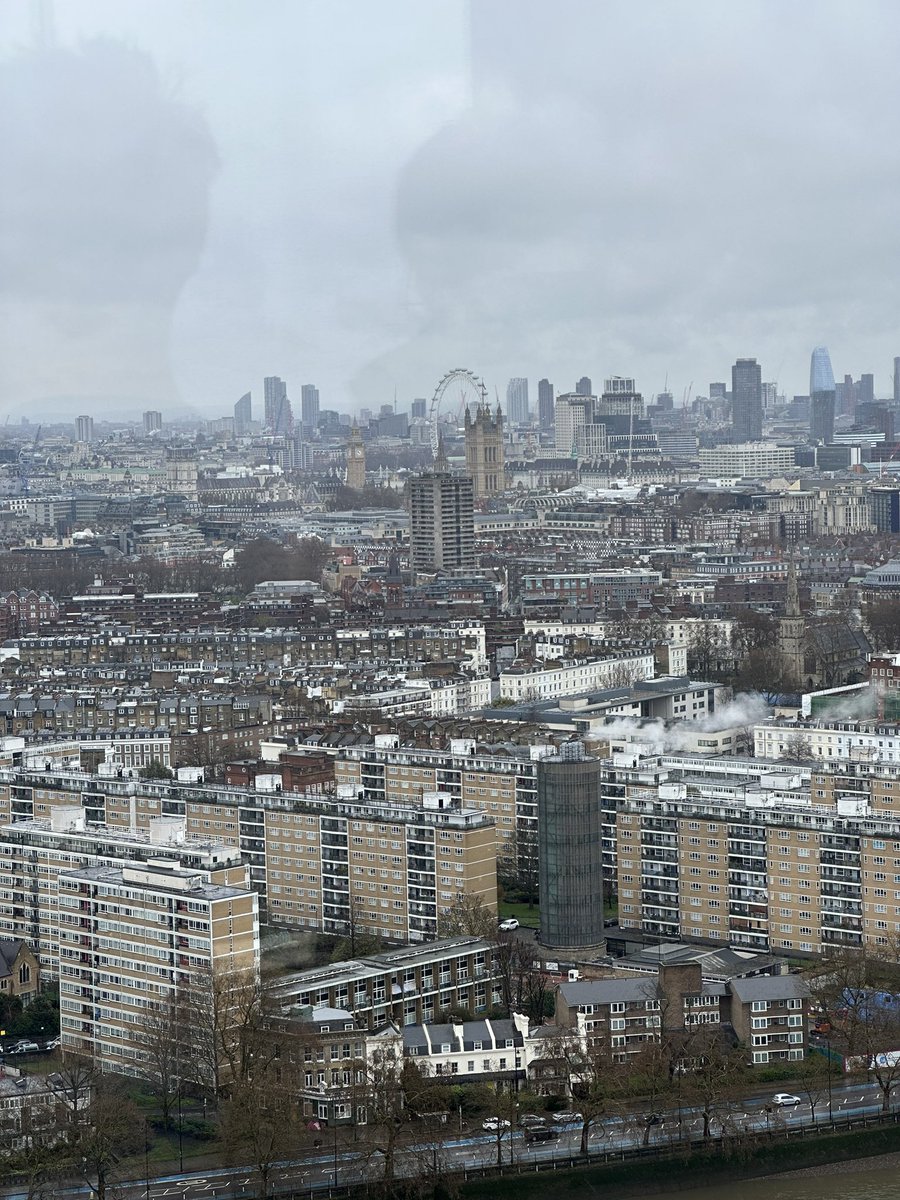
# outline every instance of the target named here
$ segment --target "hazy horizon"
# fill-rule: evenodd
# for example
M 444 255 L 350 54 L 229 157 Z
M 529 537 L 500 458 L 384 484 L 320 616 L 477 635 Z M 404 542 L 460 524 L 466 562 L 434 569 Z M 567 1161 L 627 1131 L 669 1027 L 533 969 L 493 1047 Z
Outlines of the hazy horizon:
M 213 0 L 69 0 L 55 7 L 0 0 L 0 142 L 5 184 L 0 201 L 0 419 L 136 418 L 145 407 L 200 417 L 225 416 L 248 389 L 261 415 L 263 376 L 281 375 L 297 411 L 302 383 L 316 383 L 323 407 L 351 413 L 428 396 L 447 369 L 468 366 L 504 399 L 509 377 L 541 378 L 570 391 L 579 376 L 634 375 L 641 391 L 705 394 L 738 357 L 752 356 L 787 395 L 807 392 L 811 350 L 827 344 L 837 378 L 873 371 L 877 395 L 890 395 L 895 333 L 896 175 L 890 144 L 900 85 L 893 64 L 900 10 L 881 0 L 854 7 L 831 0 L 814 6 L 759 0 L 587 4 L 533 0 L 408 0 L 213 4 Z

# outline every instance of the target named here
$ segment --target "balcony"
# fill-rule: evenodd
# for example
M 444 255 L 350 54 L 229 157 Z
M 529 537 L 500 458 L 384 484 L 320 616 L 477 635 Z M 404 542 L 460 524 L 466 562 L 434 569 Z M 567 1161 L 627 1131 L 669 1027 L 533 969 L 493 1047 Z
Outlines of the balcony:
M 823 933 L 825 929 L 844 931 L 860 931 L 862 926 L 862 920 L 858 917 L 850 917 L 840 916 L 829 913 L 823 913 L 821 918 Z
M 831 865 L 843 868 L 851 867 L 858 867 L 859 863 L 859 849 L 852 851 L 848 851 L 823 850 L 820 855 L 820 862 L 824 865 Z
M 821 867 L 821 878 L 823 882 L 830 880 L 838 882 L 848 883 L 852 881 L 860 882 L 861 878 L 861 872 L 858 868 L 852 867 L 843 867 L 831 865 Z
M 822 909 L 835 913 L 846 914 L 862 916 L 862 904 L 859 900 L 843 899 L 839 899 L 829 894 L 822 896 L 821 905 Z
M 822 929 L 821 939 L 824 944 L 835 945 L 862 945 L 862 934 L 848 931 L 843 931 L 827 929 Z
M 845 898 L 849 901 L 861 903 L 859 887 L 849 887 L 834 881 L 827 881 L 823 880 L 821 886 L 822 897 Z

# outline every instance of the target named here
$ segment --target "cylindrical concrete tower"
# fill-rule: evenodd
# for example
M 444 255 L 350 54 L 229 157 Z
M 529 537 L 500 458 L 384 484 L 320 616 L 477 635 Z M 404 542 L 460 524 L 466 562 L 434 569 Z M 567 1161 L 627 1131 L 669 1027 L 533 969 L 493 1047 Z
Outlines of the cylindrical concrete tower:
M 561 748 L 560 755 L 539 760 L 537 775 L 538 832 L 541 926 L 540 941 L 545 945 L 562 951 L 593 950 L 604 945 L 601 800 L 601 765 L 599 760 L 584 757 L 582 743 L 569 743 Z

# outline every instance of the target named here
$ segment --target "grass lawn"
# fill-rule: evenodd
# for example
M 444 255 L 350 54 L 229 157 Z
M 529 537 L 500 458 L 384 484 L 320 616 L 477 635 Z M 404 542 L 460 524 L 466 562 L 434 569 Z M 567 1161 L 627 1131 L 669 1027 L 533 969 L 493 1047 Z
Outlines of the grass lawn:
M 501 920 L 510 917 L 516 917 L 522 926 L 533 928 L 538 928 L 540 923 L 538 905 L 531 908 L 525 903 L 517 903 L 501 902 L 499 906 L 499 916 Z
M 500 920 L 510 917 L 516 917 L 522 926 L 538 929 L 540 925 L 540 916 L 538 904 L 531 908 L 527 903 L 515 903 L 503 901 L 498 906 Z M 617 905 L 614 899 L 605 905 L 604 914 L 607 919 L 617 916 Z

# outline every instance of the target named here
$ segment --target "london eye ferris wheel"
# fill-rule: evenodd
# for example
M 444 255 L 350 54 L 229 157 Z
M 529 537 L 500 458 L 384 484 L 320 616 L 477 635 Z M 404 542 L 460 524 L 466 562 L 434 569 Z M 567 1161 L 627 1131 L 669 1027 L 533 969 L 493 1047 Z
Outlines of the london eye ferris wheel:
M 438 383 L 432 397 L 429 412 L 431 446 L 433 457 L 437 457 L 441 423 L 451 419 L 458 423 L 462 420 L 466 409 L 472 406 L 487 404 L 487 389 L 482 379 L 473 372 L 464 368 L 454 368 L 446 373 Z

